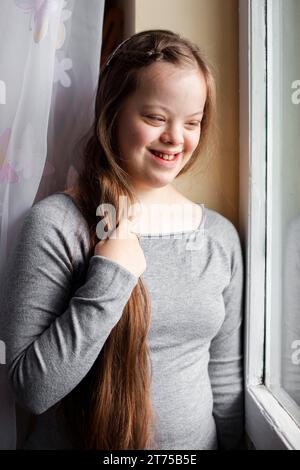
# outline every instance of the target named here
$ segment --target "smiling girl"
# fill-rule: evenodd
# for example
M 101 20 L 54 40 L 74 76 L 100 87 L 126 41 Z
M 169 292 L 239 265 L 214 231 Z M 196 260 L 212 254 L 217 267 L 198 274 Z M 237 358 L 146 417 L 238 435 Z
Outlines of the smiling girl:
M 18 403 L 37 417 L 24 445 L 25 449 L 235 449 L 243 434 L 242 314 L 243 266 L 239 237 L 232 223 L 220 214 L 186 198 L 172 184 L 177 176 L 187 172 L 202 154 L 214 124 L 215 94 L 214 80 L 207 64 L 196 45 L 168 30 L 149 30 L 133 35 L 117 48 L 101 71 L 97 91 L 94 122 L 84 152 L 80 174 L 76 186 L 67 191 L 51 195 L 34 205 L 27 214 L 7 279 L 6 320 L 3 327 L 7 345 L 9 377 Z M 96 230 L 103 203 L 115 208 L 116 225 L 108 216 L 106 238 L 99 240 Z M 139 210 L 129 217 L 121 209 L 122 196 L 133 208 L 137 203 Z

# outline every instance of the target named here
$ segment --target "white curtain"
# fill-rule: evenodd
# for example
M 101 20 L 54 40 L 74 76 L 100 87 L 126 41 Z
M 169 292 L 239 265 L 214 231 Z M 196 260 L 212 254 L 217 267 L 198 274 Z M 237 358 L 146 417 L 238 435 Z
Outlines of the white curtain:
M 104 7 L 104 0 L 1 0 L 0 11 L 0 281 L 5 274 L 5 268 L 25 214 L 33 203 L 58 190 L 62 190 L 71 185 L 76 179 L 78 164 L 77 143 L 91 123 L 99 71 Z M 6 380 L 5 367 L 5 351 L 0 332 L 1 352 L 0 361 L 0 449 L 15 449 L 16 435 L 13 399 Z

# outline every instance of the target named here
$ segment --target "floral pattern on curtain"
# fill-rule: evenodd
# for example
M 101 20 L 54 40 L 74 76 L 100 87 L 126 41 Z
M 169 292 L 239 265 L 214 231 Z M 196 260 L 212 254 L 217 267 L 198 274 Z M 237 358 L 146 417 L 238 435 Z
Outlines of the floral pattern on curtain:
M 0 7 L 0 276 L 5 276 L 5 268 L 24 217 L 27 211 L 34 203 L 58 190 L 62 190 L 72 185 L 76 179 L 78 163 L 77 142 L 84 135 L 92 121 L 94 102 L 99 72 L 104 8 L 104 0 L 2 0 Z M 15 405 L 6 378 L 4 360 L 0 358 L 0 449 L 14 449 L 16 445 Z

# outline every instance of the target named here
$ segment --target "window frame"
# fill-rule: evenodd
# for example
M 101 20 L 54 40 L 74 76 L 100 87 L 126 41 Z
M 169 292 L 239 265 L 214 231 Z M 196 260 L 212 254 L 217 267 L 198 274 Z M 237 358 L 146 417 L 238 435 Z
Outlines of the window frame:
M 270 23 L 272 8 L 277 7 L 269 0 L 239 0 L 239 50 L 240 72 L 240 230 L 245 252 L 245 393 L 246 432 L 257 450 L 300 450 L 300 428 L 289 414 L 265 385 L 265 364 L 269 357 L 270 346 L 269 333 L 269 319 L 266 313 L 270 303 L 270 280 L 267 276 L 269 261 L 267 254 L 270 248 L 268 237 L 269 229 L 270 198 L 267 198 L 267 185 L 272 182 L 270 178 L 272 169 L 267 159 L 272 143 L 267 140 L 268 125 L 267 116 L 267 101 L 270 96 L 267 85 L 272 78 L 269 74 L 267 58 L 267 28 L 273 27 Z

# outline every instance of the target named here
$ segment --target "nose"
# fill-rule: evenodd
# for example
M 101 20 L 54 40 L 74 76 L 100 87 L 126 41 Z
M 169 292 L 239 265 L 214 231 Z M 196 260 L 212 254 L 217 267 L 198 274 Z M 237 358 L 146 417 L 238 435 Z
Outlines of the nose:
M 180 125 L 178 125 L 172 124 L 174 125 L 169 125 L 162 133 L 160 137 L 161 142 L 171 144 L 174 146 L 179 146 L 183 144 L 184 140 L 182 129 Z

